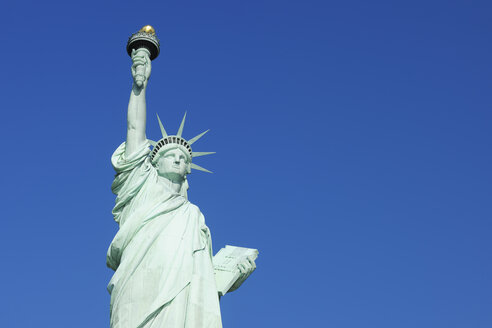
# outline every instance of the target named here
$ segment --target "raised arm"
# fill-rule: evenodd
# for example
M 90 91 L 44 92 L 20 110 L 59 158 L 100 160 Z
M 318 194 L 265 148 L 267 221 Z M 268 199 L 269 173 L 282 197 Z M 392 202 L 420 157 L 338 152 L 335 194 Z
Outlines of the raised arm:
M 146 139 L 146 135 L 145 131 L 146 125 L 146 104 L 145 95 L 147 86 L 151 71 L 151 61 L 149 57 L 150 53 L 147 49 L 141 48 L 142 49 L 132 51 L 132 66 L 131 68 L 133 80 L 133 84 L 128 107 L 127 126 L 127 136 L 125 154 L 130 155 L 137 151 L 139 147 L 145 143 Z

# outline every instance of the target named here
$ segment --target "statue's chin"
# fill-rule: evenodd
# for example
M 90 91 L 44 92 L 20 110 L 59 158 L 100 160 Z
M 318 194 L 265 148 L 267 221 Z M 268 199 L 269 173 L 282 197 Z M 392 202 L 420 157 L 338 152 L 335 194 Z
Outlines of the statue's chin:
M 159 176 L 160 176 L 169 180 L 175 183 L 182 183 L 185 179 L 185 175 L 180 174 L 175 172 L 158 172 Z

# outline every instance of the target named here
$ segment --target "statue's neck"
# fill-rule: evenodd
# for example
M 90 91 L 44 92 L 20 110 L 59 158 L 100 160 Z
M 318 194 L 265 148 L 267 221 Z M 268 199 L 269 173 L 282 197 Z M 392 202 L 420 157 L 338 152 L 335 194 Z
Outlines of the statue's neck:
M 180 193 L 183 182 L 184 181 L 173 181 L 167 178 L 168 177 L 159 176 L 159 180 L 164 184 L 170 189 L 179 194 Z

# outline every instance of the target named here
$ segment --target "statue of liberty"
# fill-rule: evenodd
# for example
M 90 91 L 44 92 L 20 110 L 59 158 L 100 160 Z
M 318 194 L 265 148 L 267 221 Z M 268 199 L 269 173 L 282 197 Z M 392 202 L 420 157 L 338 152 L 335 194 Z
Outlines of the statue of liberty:
M 156 58 L 147 47 L 131 49 L 133 83 L 128 108 L 128 122 L 126 142 L 122 143 L 113 154 L 111 160 L 116 173 L 111 189 L 117 196 L 112 213 L 119 226 L 119 230 L 110 245 L 107 255 L 107 265 L 116 271 L 107 287 L 111 295 L 110 312 L 111 328 L 153 328 L 157 327 L 190 328 L 206 327 L 211 328 L 222 327 L 218 291 L 214 275 L 213 256 L 210 232 L 198 207 L 190 203 L 187 198 L 187 175 L 194 169 L 210 172 L 191 162 L 197 157 L 213 153 L 193 152 L 191 146 L 208 131 L 188 140 L 182 137 L 186 113 L 176 135 L 168 135 L 158 116 L 162 137 L 157 143 L 146 138 L 146 104 L 145 95 L 151 71 L 151 59 Z M 240 265 L 241 277 L 231 290 L 237 288 L 255 268 L 254 262 L 250 259 Z M 146 37 L 156 35 L 151 27 L 147 26 L 139 32 L 146 33 Z

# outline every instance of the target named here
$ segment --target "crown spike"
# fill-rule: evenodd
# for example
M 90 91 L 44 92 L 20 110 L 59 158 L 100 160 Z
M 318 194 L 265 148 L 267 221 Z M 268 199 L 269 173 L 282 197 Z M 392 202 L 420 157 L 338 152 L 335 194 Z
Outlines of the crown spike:
M 158 121 L 162 135 L 163 138 L 168 136 L 159 117 L 157 113 L 156 113 Z
M 155 146 L 157 143 L 158 142 L 148 139 L 148 141 L 150 144 L 150 146 L 151 144 L 154 148 Z
M 214 154 L 217 152 L 192 152 L 192 157 L 198 157 L 208 155 Z
M 188 141 L 188 144 L 191 145 L 198 140 L 205 134 L 209 131 L 211 130 L 207 130 L 198 135 Z
M 191 168 L 194 169 L 210 173 L 214 173 L 196 164 L 192 163 L 191 164 Z
M 182 135 L 183 130 L 185 122 L 187 112 L 185 110 L 185 113 L 179 128 L 177 134 L 178 137 L 181 137 Z

